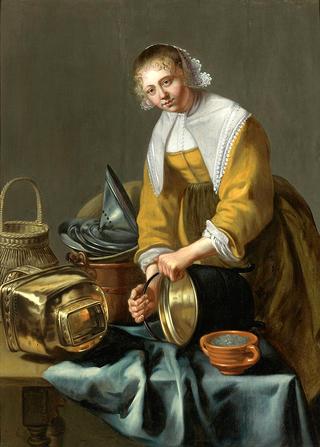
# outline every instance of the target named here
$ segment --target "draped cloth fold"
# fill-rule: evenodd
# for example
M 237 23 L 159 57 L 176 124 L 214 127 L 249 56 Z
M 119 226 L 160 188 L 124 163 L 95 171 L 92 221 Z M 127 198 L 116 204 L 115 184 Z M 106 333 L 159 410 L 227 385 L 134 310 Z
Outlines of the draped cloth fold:
M 53 384 L 61 393 L 80 403 L 121 433 L 146 445 L 181 447 L 205 446 L 222 447 L 226 446 L 249 447 L 309 447 L 317 445 L 311 424 L 308 418 L 304 396 L 297 378 L 265 340 L 260 341 L 262 357 L 259 363 L 240 376 L 223 376 L 214 368 L 196 345 L 180 350 L 174 345 L 137 337 L 140 327 L 113 327 L 100 346 L 77 362 L 65 361 L 49 368 L 43 377 Z

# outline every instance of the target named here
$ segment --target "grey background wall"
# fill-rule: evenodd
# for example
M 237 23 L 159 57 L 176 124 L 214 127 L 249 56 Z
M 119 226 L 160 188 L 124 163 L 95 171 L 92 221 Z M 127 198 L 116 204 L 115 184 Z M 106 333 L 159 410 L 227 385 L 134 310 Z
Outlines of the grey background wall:
M 318 176 L 320 169 L 320 113 L 319 0 L 1 0 L 1 119 L 0 186 L 15 176 L 30 176 L 37 181 L 43 196 L 46 219 L 50 226 L 53 246 L 63 259 L 64 250 L 56 233 L 57 225 L 66 218 L 74 216 L 83 204 L 102 189 L 105 165 L 109 162 L 123 181 L 140 178 L 150 132 L 157 117 L 157 111 L 142 112 L 133 96 L 130 80 L 130 69 L 133 58 L 147 45 L 157 42 L 171 42 L 187 49 L 202 61 L 204 69 L 214 74 L 213 91 L 234 99 L 256 115 L 268 132 L 272 145 L 273 172 L 289 179 L 308 200 L 320 229 L 320 194 Z M 127 440 L 116 439 L 108 427 L 78 408 L 68 405 L 63 412 L 67 422 L 66 445 L 128 445 Z M 2 422 L 2 444 L 14 447 L 25 445 L 27 433 L 17 428 L 17 421 L 21 421 L 19 392 L 1 389 L 3 404 L 9 397 L 17 403 L 12 418 Z M 5 217 L 32 218 L 34 214 L 33 196 L 25 185 L 13 188 L 7 198 Z
M 140 178 L 150 132 L 157 116 L 157 111 L 141 112 L 132 92 L 130 71 L 133 58 L 147 45 L 157 42 L 174 43 L 187 49 L 202 61 L 204 70 L 214 73 L 213 91 L 234 99 L 256 115 L 268 132 L 272 145 L 273 172 L 289 179 L 309 202 L 316 220 L 320 226 L 320 197 L 317 179 L 320 170 L 319 81 L 320 68 L 319 53 L 319 2 L 315 0 L 1 0 L 1 185 L 13 177 L 24 175 L 33 177 L 38 183 L 43 196 L 46 219 L 50 226 L 53 245 L 61 256 L 64 251 L 56 233 L 57 225 L 66 218 L 73 217 L 83 204 L 102 189 L 105 165 L 109 163 L 123 181 Z M 32 218 L 34 207 L 31 194 L 25 185 L 13 188 L 6 201 L 5 217 Z

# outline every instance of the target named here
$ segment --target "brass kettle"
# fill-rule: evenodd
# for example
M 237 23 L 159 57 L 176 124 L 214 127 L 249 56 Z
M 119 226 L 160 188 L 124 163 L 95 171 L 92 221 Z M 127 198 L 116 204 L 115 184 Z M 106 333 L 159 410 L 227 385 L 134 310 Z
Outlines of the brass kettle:
M 0 294 L 2 315 L 7 344 L 11 351 L 20 351 L 54 357 L 67 353 L 78 353 L 86 351 L 98 344 L 106 332 L 108 319 L 108 307 L 103 291 L 89 276 L 85 271 L 75 267 L 67 265 L 42 270 L 29 266 L 21 267 L 13 270 L 6 276 L 5 281 L 0 288 Z

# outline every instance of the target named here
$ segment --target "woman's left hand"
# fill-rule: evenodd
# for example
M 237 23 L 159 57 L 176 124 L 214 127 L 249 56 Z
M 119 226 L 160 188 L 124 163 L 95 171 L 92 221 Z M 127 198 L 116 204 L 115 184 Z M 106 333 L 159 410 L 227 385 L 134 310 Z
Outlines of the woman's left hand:
M 159 256 L 157 262 L 159 272 L 170 278 L 171 281 L 176 281 L 180 279 L 184 276 L 185 269 L 193 263 L 193 259 L 191 259 L 183 248 L 171 253 L 166 253 Z

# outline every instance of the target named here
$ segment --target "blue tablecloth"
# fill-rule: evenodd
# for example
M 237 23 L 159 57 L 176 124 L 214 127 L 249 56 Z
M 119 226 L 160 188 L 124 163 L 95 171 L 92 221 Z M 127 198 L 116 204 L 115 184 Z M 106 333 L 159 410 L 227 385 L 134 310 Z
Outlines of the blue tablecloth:
M 182 350 L 173 345 L 134 336 L 128 332 L 139 335 L 140 328 L 122 328 L 112 327 L 100 346 L 80 361 L 64 361 L 49 368 L 44 374 L 44 378 L 50 382 L 62 393 L 85 406 L 121 433 L 146 445 L 167 447 L 171 446 L 258 447 L 309 447 L 318 445 L 310 421 L 304 395 L 296 375 L 283 362 L 278 354 L 264 339 L 260 338 L 262 357 L 258 363 L 240 376 L 225 376 L 213 367 L 196 344 Z

